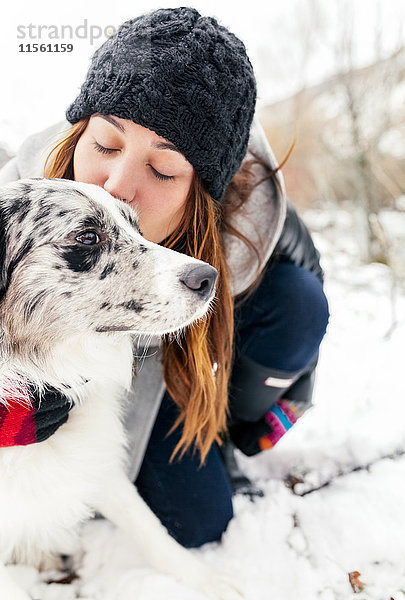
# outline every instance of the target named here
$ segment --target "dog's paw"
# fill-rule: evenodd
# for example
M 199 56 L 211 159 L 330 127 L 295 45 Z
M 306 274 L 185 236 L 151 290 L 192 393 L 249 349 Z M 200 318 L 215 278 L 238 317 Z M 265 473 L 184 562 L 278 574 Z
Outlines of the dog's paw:
M 38 569 L 40 572 L 53 571 L 64 571 L 64 561 L 61 555 L 54 554 L 50 554 L 42 553 L 38 562 Z

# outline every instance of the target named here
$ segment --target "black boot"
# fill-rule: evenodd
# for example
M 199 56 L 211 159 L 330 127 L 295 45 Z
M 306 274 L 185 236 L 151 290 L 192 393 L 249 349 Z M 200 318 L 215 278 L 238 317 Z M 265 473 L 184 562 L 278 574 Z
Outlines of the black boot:
M 241 494 L 249 497 L 252 502 L 255 498 L 264 496 L 264 492 L 241 471 L 239 466 L 237 463 L 235 455 L 235 447 L 231 440 L 226 440 L 220 447 L 220 449 L 224 462 L 231 484 L 233 494 Z

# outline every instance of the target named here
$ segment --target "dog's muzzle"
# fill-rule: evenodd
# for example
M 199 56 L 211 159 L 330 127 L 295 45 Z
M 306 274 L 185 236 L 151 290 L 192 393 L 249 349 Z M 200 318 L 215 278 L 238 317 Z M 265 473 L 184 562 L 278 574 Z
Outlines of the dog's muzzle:
M 217 270 L 213 267 L 209 265 L 199 265 L 197 266 L 193 266 L 187 270 L 180 280 L 186 287 L 195 292 L 204 300 L 208 301 L 213 295 L 218 274 Z

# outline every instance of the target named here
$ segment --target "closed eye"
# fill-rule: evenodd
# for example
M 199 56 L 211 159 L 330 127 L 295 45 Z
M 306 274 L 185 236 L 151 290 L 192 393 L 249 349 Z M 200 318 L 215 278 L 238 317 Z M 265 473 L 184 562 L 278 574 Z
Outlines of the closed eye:
M 103 146 L 96 141 L 95 141 L 93 145 L 98 152 L 105 154 L 110 154 L 116 151 L 118 151 L 118 149 L 115 149 L 107 148 Z
M 111 155 L 112 153 L 120 151 L 118 150 L 120 149 L 108 148 L 107 148 L 103 146 L 96 141 L 94 141 L 93 145 L 97 151 L 103 154 Z M 174 178 L 176 177 L 163 174 L 158 171 L 150 164 L 147 165 L 151 168 L 153 174 L 157 179 L 161 181 L 165 181 L 174 180 Z
M 150 167 L 155 177 L 160 180 L 163 181 L 173 180 L 175 176 L 171 176 L 165 175 L 157 171 L 153 166 L 149 164 Z

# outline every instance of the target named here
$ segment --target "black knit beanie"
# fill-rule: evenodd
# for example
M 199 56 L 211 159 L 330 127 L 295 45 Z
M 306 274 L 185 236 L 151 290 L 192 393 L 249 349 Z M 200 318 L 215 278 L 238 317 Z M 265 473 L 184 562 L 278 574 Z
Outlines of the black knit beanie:
M 184 155 L 200 176 L 207 190 L 215 200 L 221 201 L 227 186 L 239 168 L 246 153 L 250 128 L 255 108 L 256 88 L 254 73 L 243 43 L 213 18 L 201 16 L 194 8 L 181 7 L 172 9 L 160 9 L 126 22 L 95 52 L 85 81 L 78 96 L 66 112 L 66 118 L 72 124 L 97 112 L 132 120 L 172 142 Z

